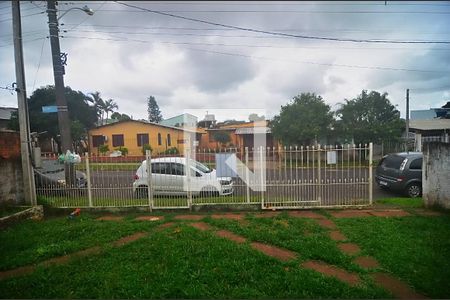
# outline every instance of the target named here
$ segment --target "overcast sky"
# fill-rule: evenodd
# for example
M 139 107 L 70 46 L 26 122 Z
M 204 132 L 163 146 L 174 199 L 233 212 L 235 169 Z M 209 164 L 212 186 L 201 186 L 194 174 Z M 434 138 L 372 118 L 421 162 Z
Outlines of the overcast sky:
M 143 8 L 211 22 L 259 30 L 297 35 L 344 39 L 406 41 L 444 41 L 448 43 L 370 43 L 335 41 L 279 36 L 226 28 L 157 14 L 107 1 L 77 2 L 59 1 L 60 14 L 67 9 L 89 5 L 96 13 L 91 17 L 78 10 L 69 11 L 61 20 L 61 48 L 68 56 L 65 79 L 65 84 L 84 93 L 99 91 L 105 100 L 112 98 L 117 102 L 120 112 L 132 115 L 134 119 L 147 118 L 146 99 L 149 95 L 155 96 L 165 119 L 192 109 L 212 113 L 216 109 L 244 109 L 245 113 L 218 114 L 220 119 L 231 118 L 244 119 L 252 109 L 264 110 L 269 118 L 278 113 L 280 107 L 302 92 L 313 92 L 320 95 L 335 109 L 346 99 L 354 98 L 364 89 L 388 93 L 391 100 L 405 116 L 405 89 L 410 88 L 411 110 L 443 106 L 450 98 L 450 2 L 407 2 L 383 1 L 359 2 L 125 2 Z M 25 69 L 28 97 L 37 88 L 54 83 L 53 78 L 45 1 L 21 1 L 24 42 Z M 0 2 L 0 87 L 5 87 L 15 81 L 11 12 L 11 3 Z M 0 88 L 0 105 L 17 107 L 17 97 Z

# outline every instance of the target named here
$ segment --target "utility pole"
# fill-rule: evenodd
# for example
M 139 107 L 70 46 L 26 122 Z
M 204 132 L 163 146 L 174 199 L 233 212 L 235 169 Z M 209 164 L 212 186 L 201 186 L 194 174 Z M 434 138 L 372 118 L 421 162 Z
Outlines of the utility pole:
M 56 1 L 48 0 L 47 5 L 48 20 L 52 55 L 53 69 L 55 86 L 56 102 L 58 109 L 57 113 L 58 117 L 58 124 L 60 132 L 61 146 L 62 153 L 65 154 L 67 150 L 72 151 L 72 143 L 70 127 L 70 121 L 65 93 L 64 81 L 63 76 L 65 73 L 60 50 L 59 36 L 58 21 L 57 16 Z
M 408 151 L 408 147 L 409 133 L 409 89 L 407 89 L 406 92 L 406 132 L 405 149 L 406 147 L 405 151 Z
M 16 88 L 18 103 L 18 113 L 19 117 L 21 160 L 23 176 L 24 190 L 25 201 L 30 203 L 33 206 L 37 205 L 36 198 L 34 175 L 30 152 L 31 146 L 31 141 L 29 121 L 27 105 L 26 90 L 24 63 L 22 40 L 21 17 L 20 12 L 20 1 L 12 0 L 13 33 L 15 61 L 16 83 Z
M 65 91 L 63 75 L 65 74 L 65 71 L 62 60 L 63 58 L 60 51 L 59 34 L 56 4 L 56 1 L 52 0 L 47 0 L 47 6 L 48 20 L 51 46 L 55 89 L 57 109 L 58 123 L 60 133 L 61 149 L 64 155 L 69 149 L 72 153 L 72 142 L 70 126 L 70 120 L 67 103 L 65 95 Z M 69 163 L 66 159 L 65 164 L 65 181 L 67 186 L 72 186 L 75 184 L 76 176 L 75 168 L 73 163 Z

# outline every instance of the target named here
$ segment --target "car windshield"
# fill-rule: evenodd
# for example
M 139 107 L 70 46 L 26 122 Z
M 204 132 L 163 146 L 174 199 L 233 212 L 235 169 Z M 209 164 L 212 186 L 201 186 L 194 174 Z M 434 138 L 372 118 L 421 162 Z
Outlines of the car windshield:
M 212 172 L 212 170 L 208 168 L 208 167 L 197 161 L 193 160 L 191 160 L 192 163 L 194 167 L 204 173 L 208 173 Z

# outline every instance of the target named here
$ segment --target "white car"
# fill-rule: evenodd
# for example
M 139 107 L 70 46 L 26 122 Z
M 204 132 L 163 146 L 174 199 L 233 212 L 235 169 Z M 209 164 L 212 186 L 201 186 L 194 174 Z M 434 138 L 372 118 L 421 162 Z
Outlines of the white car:
M 188 186 L 188 176 L 186 176 L 187 164 L 187 159 L 183 157 L 166 157 L 162 158 L 151 159 L 152 178 L 151 183 L 154 195 L 187 195 L 189 186 L 193 196 L 224 196 L 233 194 L 233 182 L 231 177 L 217 177 L 215 169 L 210 169 L 196 160 L 190 159 L 190 183 Z M 136 172 L 133 185 L 133 191 L 137 197 L 143 197 L 147 196 L 148 187 L 147 166 L 146 160 L 144 160 Z

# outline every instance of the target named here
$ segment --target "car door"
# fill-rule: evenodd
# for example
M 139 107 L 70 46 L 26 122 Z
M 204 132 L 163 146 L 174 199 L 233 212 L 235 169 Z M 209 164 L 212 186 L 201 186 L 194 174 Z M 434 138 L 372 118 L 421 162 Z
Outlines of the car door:
M 170 192 L 169 188 L 167 186 L 167 180 L 166 175 L 167 171 L 167 167 L 166 163 L 156 162 L 157 163 L 152 163 L 152 183 L 153 189 L 155 194 L 160 195 L 169 194 Z
M 422 166 L 423 158 L 417 158 L 413 160 L 412 160 L 409 166 L 408 173 L 406 176 L 408 181 L 410 180 L 419 181 L 421 182 L 422 180 Z
M 178 195 L 185 194 L 185 189 L 184 187 L 186 175 L 185 177 L 185 169 L 184 165 L 179 163 L 171 162 L 169 168 L 170 166 L 170 174 L 168 177 L 171 187 L 171 192 L 174 194 Z

